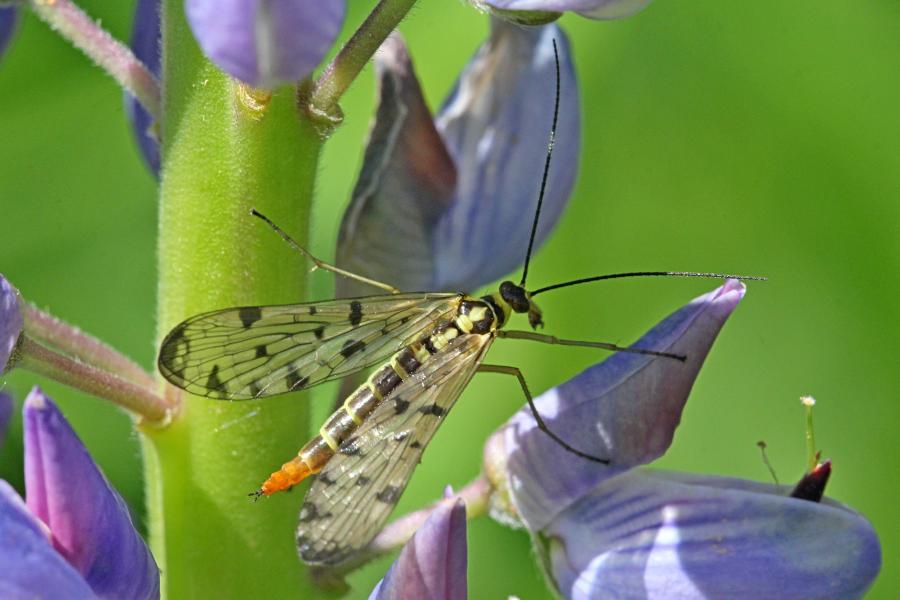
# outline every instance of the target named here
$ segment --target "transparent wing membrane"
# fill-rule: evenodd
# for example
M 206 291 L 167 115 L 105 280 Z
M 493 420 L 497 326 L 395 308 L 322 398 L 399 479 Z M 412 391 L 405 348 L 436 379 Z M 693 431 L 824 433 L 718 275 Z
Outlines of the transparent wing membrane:
M 381 362 L 454 314 L 461 298 L 459 294 L 397 294 L 291 305 L 231 308 L 198 315 L 176 326 L 163 341 L 159 358 L 159 370 L 173 384 L 197 395 L 226 400 L 243 400 L 282 394 L 341 377 Z
M 494 338 L 490 335 L 465 335 L 457 338 L 396 389 L 340 448 L 314 481 L 301 511 L 297 540 L 300 556 L 308 563 L 334 565 L 345 562 L 367 545 L 384 524 L 405 488 L 425 448 L 472 377 Z

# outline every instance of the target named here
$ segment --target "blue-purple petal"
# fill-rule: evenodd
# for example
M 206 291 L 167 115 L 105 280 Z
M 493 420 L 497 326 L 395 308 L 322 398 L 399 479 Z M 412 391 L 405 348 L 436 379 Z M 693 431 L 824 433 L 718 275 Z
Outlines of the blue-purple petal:
M 409 291 L 434 289 L 433 230 L 441 216 L 452 203 L 456 178 L 456 169 L 433 122 L 403 39 L 395 32 L 382 45 L 374 59 L 379 86 L 379 104 L 367 145 L 362 169 L 353 192 L 352 200 L 343 217 L 337 248 L 337 264 L 343 268 Z M 349 297 L 372 293 L 372 288 L 346 278 L 337 278 L 336 286 L 339 297 Z
M 370 596 L 370 600 L 403 600 L 409 598 L 427 598 L 431 600 L 466 600 L 467 593 L 466 508 L 461 500 L 448 500 L 441 503 L 421 526 L 404 548 L 381 582 L 376 587 Z
M 51 532 L 54 546 L 84 578 L 98 596 L 128 598 L 159 598 L 159 572 L 149 549 L 134 528 L 126 504 L 110 485 L 62 414 L 49 398 L 35 387 L 25 401 L 23 423 L 25 447 L 25 476 L 27 504 L 32 513 L 46 524 Z
M 597 19 L 617 19 L 633 15 L 649 5 L 652 0 L 483 0 L 485 4 L 497 9 L 509 11 L 538 11 L 561 12 L 576 12 L 587 17 Z
M 724 323 L 745 294 L 745 286 L 737 280 L 729 280 L 719 288 L 696 299 L 668 317 L 643 336 L 633 347 L 686 355 L 686 362 L 664 357 L 617 353 L 536 399 L 537 408 L 552 431 L 565 433 L 565 440 L 579 450 L 611 460 L 609 466 L 578 459 L 537 428 L 530 411 L 525 407 L 512 418 L 503 433 L 503 447 L 512 500 L 522 520 L 532 531 L 541 529 L 570 504 L 576 501 L 599 482 L 637 465 L 646 463 L 662 455 L 670 444 L 693 383 L 710 348 Z
M 82 577 L 51 545 L 44 526 L 32 515 L 16 493 L 7 482 L 0 480 L 0 575 L 0 598 L 65 598 L 74 600 L 95 598 L 94 594 Z
M 18 291 L 0 274 L 0 373 L 5 372 L 9 362 L 23 329 L 23 318 Z
M 161 57 L 160 6 L 159 0 L 138 0 L 135 10 L 130 45 L 136 57 L 155 75 L 159 78 Z M 129 117 L 136 140 L 147 165 L 154 174 L 159 175 L 160 163 L 159 143 L 155 133 L 150 129 L 155 124 L 149 114 L 132 95 L 125 93 L 124 98 L 126 111 Z
M 538 534 L 538 549 L 563 597 L 580 600 L 607 598 L 680 600 L 708 598 L 751 599 L 761 598 L 798 599 L 849 599 L 862 597 L 880 570 L 881 554 L 876 532 L 861 515 L 831 500 L 818 503 L 788 497 L 788 488 L 727 478 L 634 470 L 605 480 L 553 518 Z
M 303 79 L 320 63 L 333 44 L 342 24 L 346 8 L 344 0 L 202 0 L 186 0 L 186 14 L 193 32 L 205 54 L 222 70 L 249 85 L 259 88 L 271 88 Z
M 433 289 L 471 291 L 517 269 L 524 261 L 541 181 L 553 113 L 555 90 L 554 38 L 558 42 L 561 73 L 561 95 L 556 143 L 536 244 L 538 248 L 555 225 L 568 200 L 575 180 L 580 146 L 580 110 L 576 78 L 567 37 L 555 24 L 537 28 L 523 28 L 492 18 L 492 34 L 466 67 L 435 122 L 457 167 L 456 194 L 452 208 L 443 216 L 435 231 L 434 246 L 436 269 Z
M 14 6 L 0 6 L 0 59 L 15 31 L 18 20 L 18 8 Z

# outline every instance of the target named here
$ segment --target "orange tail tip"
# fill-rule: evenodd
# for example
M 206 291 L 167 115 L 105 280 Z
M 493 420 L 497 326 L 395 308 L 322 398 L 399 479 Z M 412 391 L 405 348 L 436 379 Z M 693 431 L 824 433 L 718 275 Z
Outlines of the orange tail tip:
M 268 496 L 277 492 L 288 489 L 298 484 L 313 473 L 309 466 L 301 457 L 298 456 L 286 463 L 277 471 L 271 474 L 268 479 L 264 482 L 260 488 L 260 492 L 264 495 Z

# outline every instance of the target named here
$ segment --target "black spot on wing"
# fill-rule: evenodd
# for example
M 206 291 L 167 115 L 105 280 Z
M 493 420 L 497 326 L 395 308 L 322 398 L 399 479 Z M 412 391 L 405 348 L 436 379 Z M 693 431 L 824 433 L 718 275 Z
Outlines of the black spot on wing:
M 357 438 L 351 437 L 341 443 L 338 450 L 341 454 L 348 455 L 355 455 L 360 454 L 359 442 Z
M 417 449 L 422 447 L 422 443 L 417 440 L 415 440 L 409 444 L 409 447 L 412 448 Z
M 190 341 L 185 335 L 185 331 L 188 323 L 182 322 L 173 329 L 168 335 L 161 349 L 161 357 L 164 359 L 169 359 L 181 353 L 186 353 L 189 349 Z
M 316 339 L 319 340 L 323 339 L 325 326 L 321 325 L 313 330 L 313 333 Z
M 330 477 L 328 473 L 323 471 L 317 475 L 317 480 L 326 486 L 330 486 L 337 482 L 336 480 Z
M 349 321 L 351 325 L 356 326 L 361 322 L 362 318 L 362 307 L 360 302 L 355 300 L 350 303 L 350 308 Z
M 317 308 L 315 305 L 311 305 L 308 309 L 308 315 L 313 316 L 317 314 Z
M 303 523 L 331 517 L 332 513 L 324 513 L 320 512 L 317 506 L 313 502 L 307 501 L 302 506 L 299 517 L 299 522 Z
M 394 406 L 395 414 L 398 415 L 402 414 L 409 408 L 410 402 L 399 397 L 394 399 Z
M 361 487 L 365 486 L 369 484 L 371 480 L 367 477 L 363 475 L 360 475 L 357 479 L 355 483 L 356 485 Z
M 251 327 L 256 321 L 260 320 L 262 316 L 260 307 L 243 307 L 239 309 L 238 315 L 245 329 Z
M 379 492 L 376 496 L 377 500 L 386 504 L 392 504 L 396 503 L 403 491 L 397 486 L 389 485 Z
M 292 365 L 285 377 L 285 380 L 288 390 L 296 390 L 305 386 L 309 382 L 309 377 L 301 377 L 295 366 Z
M 362 350 L 366 347 L 366 343 L 364 341 L 360 340 L 355 341 L 351 340 L 347 340 L 343 345 L 342 350 L 341 348 L 340 353 L 344 358 L 348 358 L 356 353 Z
M 223 382 L 220 380 L 218 375 L 219 371 L 219 365 L 214 365 L 207 379 L 206 388 L 210 390 L 222 393 L 226 393 L 226 388 Z
M 265 344 L 259 344 L 255 349 L 255 358 L 265 358 L 268 354 L 267 348 Z
M 423 414 L 438 417 L 442 417 L 446 411 L 441 407 L 433 403 L 422 407 L 418 411 Z

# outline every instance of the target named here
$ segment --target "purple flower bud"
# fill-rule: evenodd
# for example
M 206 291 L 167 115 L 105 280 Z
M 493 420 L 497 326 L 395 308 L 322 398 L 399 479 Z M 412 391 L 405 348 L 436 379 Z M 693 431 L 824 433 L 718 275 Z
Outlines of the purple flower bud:
M 467 576 L 466 511 L 464 503 L 460 500 L 447 500 L 440 504 L 422 525 L 406 545 L 383 579 L 374 589 L 368 600 L 400 600 L 408 598 L 426 598 L 436 600 L 465 600 L 467 596 Z
M 380 103 L 361 173 L 343 221 L 338 244 L 338 263 L 343 267 L 409 290 L 473 290 L 516 269 L 524 260 L 537 199 L 552 118 L 555 91 L 554 38 L 559 44 L 562 89 L 557 140 L 536 246 L 540 245 L 555 225 L 569 197 L 574 182 L 580 144 L 580 112 L 574 69 L 566 36 L 555 26 L 526 29 L 493 19 L 491 36 L 464 70 L 437 118 L 432 121 L 406 50 L 399 37 L 390 38 L 375 57 L 380 85 Z M 361 290 L 342 280 L 337 281 L 340 295 L 357 295 Z
M 138 0 L 134 15 L 130 45 L 136 57 L 156 76 L 160 75 L 161 44 L 160 27 L 160 0 Z M 159 141 L 151 128 L 154 124 L 153 119 L 133 96 L 127 93 L 124 97 L 126 111 L 131 122 L 134 134 L 146 163 L 154 174 L 158 175 L 160 166 Z
M 795 498 L 816 502 L 820 502 L 824 494 L 825 488 L 831 474 L 831 461 L 827 460 L 818 464 L 808 473 L 804 475 L 791 492 L 791 496 Z
M 13 353 L 23 329 L 23 320 L 18 291 L 0 274 L 0 374 L 6 371 Z
M 253 87 L 269 89 L 304 78 L 318 65 L 332 45 L 341 27 L 346 9 L 344 0 L 186 0 L 186 14 L 193 32 L 205 54 L 222 70 Z
M 7 46 L 15 31 L 18 19 L 18 9 L 14 6 L 0 6 L 0 58 Z
M 490 11 L 502 17 L 522 21 L 516 18 L 516 13 L 552 13 L 575 12 L 589 18 L 606 20 L 623 18 L 633 15 L 646 7 L 652 0 L 476 0 L 476 4 L 488 9 L 494 9 Z
M 96 595 L 104 597 L 137 598 L 157 598 L 159 594 L 159 573 L 152 556 L 133 526 L 127 507 L 122 499 L 111 487 L 59 410 L 38 388 L 34 388 L 26 400 L 24 408 L 25 468 L 26 496 L 28 509 L 48 527 L 54 548 L 84 579 Z

